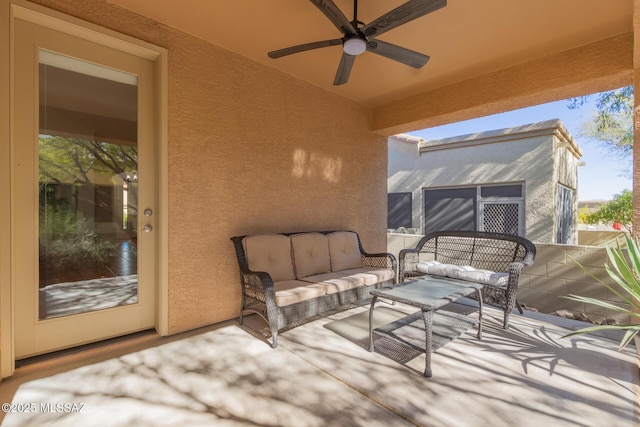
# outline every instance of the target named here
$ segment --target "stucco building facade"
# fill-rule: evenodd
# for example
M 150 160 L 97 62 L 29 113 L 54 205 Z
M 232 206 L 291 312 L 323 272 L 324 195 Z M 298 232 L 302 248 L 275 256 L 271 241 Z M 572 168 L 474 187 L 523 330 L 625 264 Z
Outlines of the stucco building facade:
M 391 229 L 401 226 L 423 233 L 444 229 L 467 229 L 503 232 L 522 235 L 536 242 L 572 244 L 577 243 L 577 172 L 581 151 L 569 133 L 558 119 L 515 127 L 430 141 L 404 135 L 389 137 L 388 191 L 389 195 L 389 225 Z

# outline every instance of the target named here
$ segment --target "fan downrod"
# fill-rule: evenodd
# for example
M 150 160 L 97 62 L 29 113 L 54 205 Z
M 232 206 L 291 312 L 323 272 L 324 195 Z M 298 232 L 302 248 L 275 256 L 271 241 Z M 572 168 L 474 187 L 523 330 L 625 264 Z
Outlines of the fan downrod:
M 345 35 L 342 39 L 343 51 L 349 55 L 356 56 L 365 52 L 367 47 L 367 37 L 359 29 L 366 24 L 357 20 L 357 15 L 358 1 L 354 0 L 354 16 L 351 23 L 356 32 L 354 35 Z

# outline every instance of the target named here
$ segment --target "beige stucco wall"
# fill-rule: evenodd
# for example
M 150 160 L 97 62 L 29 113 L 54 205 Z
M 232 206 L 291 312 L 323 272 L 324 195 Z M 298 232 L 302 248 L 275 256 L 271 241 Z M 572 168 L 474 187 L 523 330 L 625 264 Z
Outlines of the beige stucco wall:
M 383 251 L 386 243 L 386 192 L 386 139 L 370 132 L 370 112 L 360 105 L 326 93 L 314 86 L 183 33 L 99 0 L 80 2 L 73 0 L 36 0 L 37 3 L 163 47 L 168 50 L 168 212 L 158 212 L 168 216 L 168 242 L 169 332 L 174 333 L 236 317 L 241 302 L 237 263 L 229 236 L 250 233 L 344 228 L 358 230 L 367 251 Z
M 375 107 L 373 126 L 374 130 L 390 135 L 456 122 L 592 93 L 623 87 L 634 83 L 634 57 L 640 56 L 634 44 L 634 34 L 630 32 L 602 40 L 567 51 L 559 52 L 493 72 L 441 87 L 429 88 L 414 95 Z

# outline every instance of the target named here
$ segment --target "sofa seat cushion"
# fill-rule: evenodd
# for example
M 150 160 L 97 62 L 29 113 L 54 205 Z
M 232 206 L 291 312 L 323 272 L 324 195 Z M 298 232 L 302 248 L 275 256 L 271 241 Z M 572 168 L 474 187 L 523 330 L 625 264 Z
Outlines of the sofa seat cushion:
M 273 234 L 257 235 L 249 236 L 243 239 L 243 245 L 246 256 L 249 269 L 253 271 L 263 271 L 268 273 L 274 282 L 279 281 L 295 279 L 291 250 L 291 242 L 288 236 Z
M 357 234 L 353 232 L 343 231 L 331 233 L 327 235 L 331 262 L 331 270 L 333 272 L 363 267 L 362 255 L 359 246 Z
M 394 271 L 391 269 L 380 269 L 369 267 L 364 267 L 357 269 L 343 270 L 339 272 L 335 272 L 305 277 L 300 279 L 312 283 L 317 283 L 326 287 L 328 294 L 336 293 L 362 286 L 371 286 L 384 281 L 394 279 Z
M 331 273 L 326 273 L 307 277 L 300 279 L 308 282 L 317 284 L 323 286 L 325 289 L 327 294 L 332 294 L 356 288 L 364 285 L 364 281 L 362 277 L 352 276 L 333 272 Z
M 395 275 L 393 269 L 384 269 L 369 267 L 362 267 L 362 268 L 346 270 L 340 271 L 339 273 L 344 275 L 348 275 L 352 277 L 362 278 L 364 285 L 369 286 L 389 280 L 393 280 Z
M 276 305 L 281 307 L 309 300 L 324 296 L 327 294 L 325 287 L 318 284 L 313 284 L 305 281 L 295 280 L 286 280 L 274 282 Z
M 479 269 L 466 265 L 462 265 L 444 264 L 437 261 L 428 261 L 418 263 L 417 270 L 426 274 L 442 276 L 494 286 L 503 288 L 507 286 L 509 275 L 508 273 Z
M 303 233 L 290 236 L 291 240 L 296 277 L 305 277 L 318 274 L 330 272 L 331 268 L 329 253 L 328 238 L 324 233 Z

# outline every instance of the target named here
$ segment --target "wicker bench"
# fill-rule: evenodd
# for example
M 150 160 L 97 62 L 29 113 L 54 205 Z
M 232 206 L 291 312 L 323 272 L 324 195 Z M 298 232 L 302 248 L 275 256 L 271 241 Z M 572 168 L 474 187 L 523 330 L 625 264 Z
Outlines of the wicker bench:
M 535 245 L 525 238 L 512 235 L 483 232 L 461 231 L 443 231 L 429 234 L 423 237 L 414 248 L 401 250 L 398 257 L 399 267 L 399 281 L 401 282 L 425 275 L 447 276 L 458 279 L 478 282 L 484 285 L 482 293 L 484 302 L 501 307 L 505 313 L 503 326 L 506 330 L 509 325 L 509 316 L 516 305 L 517 291 L 521 270 L 525 266 L 532 264 L 536 253 Z M 518 312 L 523 313 L 520 304 L 517 304 Z
M 388 253 L 369 254 L 363 249 L 358 234 L 352 231 L 322 231 L 316 232 L 265 234 L 232 237 L 239 266 L 242 297 L 240 312 L 240 321 L 242 325 L 244 314 L 251 312 L 259 315 L 267 322 L 272 339 L 271 346 L 276 349 L 278 332 L 285 328 L 292 327 L 329 311 L 347 307 L 355 303 L 364 303 L 370 300 L 369 289 L 397 284 L 397 264 L 395 256 Z

